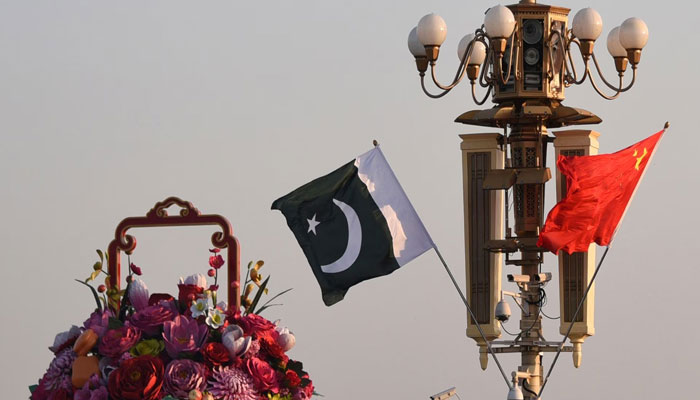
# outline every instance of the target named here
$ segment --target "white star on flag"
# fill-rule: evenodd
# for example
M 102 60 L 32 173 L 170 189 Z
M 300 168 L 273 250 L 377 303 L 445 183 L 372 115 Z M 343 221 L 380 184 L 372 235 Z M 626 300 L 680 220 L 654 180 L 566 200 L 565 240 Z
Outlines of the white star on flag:
M 307 233 L 309 232 L 313 232 L 314 235 L 316 235 L 316 226 L 320 224 L 320 222 L 316 221 L 316 214 L 314 214 L 311 219 L 307 219 L 308 225 L 309 225 Z

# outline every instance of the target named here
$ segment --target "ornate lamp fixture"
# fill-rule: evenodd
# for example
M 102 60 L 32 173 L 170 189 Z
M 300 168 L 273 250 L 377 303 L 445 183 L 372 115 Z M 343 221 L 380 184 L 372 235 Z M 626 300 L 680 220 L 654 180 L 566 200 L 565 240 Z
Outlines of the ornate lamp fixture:
M 570 10 L 566 8 L 536 4 L 531 0 L 507 7 L 500 5 L 490 8 L 486 13 L 483 25 L 473 33 L 463 37 L 458 46 L 459 67 L 452 82 L 446 85 L 437 80 L 435 71 L 440 48 L 446 37 L 447 28 L 443 18 L 433 13 L 423 17 L 408 36 L 408 48 L 415 58 L 424 92 L 432 98 L 442 97 L 458 84 L 466 75 L 471 83 L 473 100 L 481 106 L 493 91 L 493 102 L 500 103 L 517 99 L 535 99 L 564 100 L 564 87 L 581 84 L 588 78 L 596 92 L 606 99 L 612 100 L 631 88 L 634 83 L 642 49 L 648 41 L 648 30 L 646 25 L 640 18 L 630 18 L 610 31 L 607 38 L 607 48 L 615 62 L 619 80 L 616 86 L 605 79 L 594 51 L 594 45 L 602 30 L 602 20 L 598 12 L 591 8 L 583 8 L 575 16 L 571 27 L 567 27 L 567 16 Z M 442 92 L 434 95 L 425 88 L 425 74 L 429 66 L 433 82 Z M 576 69 L 572 53 L 572 47 L 578 47 L 584 64 L 584 70 L 581 75 Z M 595 81 L 592 65 L 602 81 L 613 93 L 608 95 L 603 92 Z M 629 63 L 632 69 L 632 80 L 625 87 L 623 79 Z M 476 82 L 488 91 L 482 99 L 476 98 Z

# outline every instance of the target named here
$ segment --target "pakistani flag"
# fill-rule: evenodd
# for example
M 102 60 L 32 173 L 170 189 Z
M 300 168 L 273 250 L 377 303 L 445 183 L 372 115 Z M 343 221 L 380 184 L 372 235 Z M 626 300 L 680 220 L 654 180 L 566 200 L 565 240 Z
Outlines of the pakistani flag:
M 364 280 L 389 274 L 433 247 L 433 242 L 399 183 L 380 149 L 376 147 L 327 175 L 310 182 L 274 202 L 271 207 L 281 211 L 305 254 L 321 288 L 324 302 L 328 307 L 342 300 L 350 287 Z

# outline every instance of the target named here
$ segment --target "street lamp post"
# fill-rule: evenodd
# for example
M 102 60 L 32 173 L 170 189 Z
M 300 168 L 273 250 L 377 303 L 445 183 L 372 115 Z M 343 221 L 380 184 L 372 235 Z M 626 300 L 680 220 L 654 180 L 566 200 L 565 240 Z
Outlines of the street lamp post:
M 591 112 L 563 105 L 565 88 L 589 81 L 596 92 L 606 99 L 613 100 L 634 86 L 642 49 L 648 40 L 648 31 L 644 21 L 632 17 L 611 30 L 607 38 L 607 48 L 614 61 L 618 79 L 610 81 L 604 77 L 594 50 L 596 40 L 602 32 L 602 19 L 594 9 L 586 8 L 575 14 L 571 28 L 568 23 L 569 9 L 523 0 L 517 4 L 491 7 L 486 13 L 483 26 L 462 38 L 458 47 L 459 66 L 452 82 L 445 84 L 438 81 L 435 70 L 447 31 L 444 19 L 434 14 L 425 15 L 408 36 L 408 46 L 415 59 L 423 91 L 431 98 L 439 98 L 447 94 L 466 77 L 470 83 L 472 100 L 480 106 L 490 98 L 495 104 L 492 108 L 468 111 L 457 117 L 456 122 L 470 125 L 499 128 L 504 132 L 462 135 L 464 185 L 467 297 L 475 313 L 474 320 L 468 316 L 467 334 L 479 344 L 481 367 L 486 370 L 488 359 L 487 349 L 496 353 L 521 353 L 521 365 L 512 377 L 513 381 L 508 398 L 538 399 L 542 383 L 542 353 L 562 350 L 559 343 L 545 340 L 541 325 L 541 309 L 546 297 L 545 287 L 552 275 L 541 271 L 544 251 L 535 245 L 543 222 L 545 183 L 552 177 L 546 159 L 548 143 L 554 143 L 556 154 L 571 155 L 596 154 L 598 133 L 584 130 L 559 131 L 550 136 L 547 129 L 600 123 L 601 119 Z M 562 349 L 574 353 L 574 366 L 579 367 L 581 360 L 581 344 L 584 338 L 593 334 L 593 295 L 589 293 L 580 316 L 572 315 L 589 281 L 596 250 L 591 246 L 590 252 L 559 256 L 561 321 L 560 333 L 570 332 L 571 345 Z M 511 313 L 503 295 L 513 297 L 521 309 L 520 332 L 513 341 L 499 341 L 503 323 Z M 501 264 L 520 266 L 521 274 L 508 274 L 508 280 L 518 285 L 519 293 L 502 292 L 501 287 Z M 426 87 L 426 74 L 429 68 L 430 79 L 440 91 L 432 94 Z M 578 72 L 574 60 L 577 47 L 584 69 Z M 565 182 L 557 178 L 558 199 L 565 193 Z M 511 228 L 508 205 L 512 191 L 514 223 Z M 477 85 L 486 91 L 483 97 L 477 96 Z M 629 66 L 632 77 L 624 78 Z M 477 322 L 482 329 L 474 329 Z

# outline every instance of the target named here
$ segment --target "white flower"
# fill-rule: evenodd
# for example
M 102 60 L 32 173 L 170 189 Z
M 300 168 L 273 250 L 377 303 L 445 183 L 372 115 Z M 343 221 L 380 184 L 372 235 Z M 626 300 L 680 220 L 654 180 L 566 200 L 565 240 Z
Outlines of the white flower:
M 148 289 L 146 285 L 142 280 L 138 279 L 133 279 L 129 286 L 129 299 L 134 308 L 138 311 L 148 306 L 149 298 L 149 293 Z
M 206 319 L 206 322 L 211 328 L 216 329 L 222 326 L 225 321 L 225 317 L 223 313 L 218 308 L 216 309 L 210 310 Z
M 277 342 L 279 346 L 283 348 L 284 352 L 289 351 L 295 344 L 295 336 L 290 332 L 288 328 L 280 325 L 280 320 L 274 321 L 275 329 L 279 334 Z
M 209 310 L 208 303 L 208 299 L 206 298 L 199 298 L 190 306 L 190 310 L 192 314 L 192 318 L 198 318 L 199 316 L 206 315 L 208 308 Z
M 247 352 L 251 345 L 251 337 L 244 337 L 244 332 L 238 325 L 229 325 L 222 335 L 222 343 L 228 350 L 232 357 L 242 357 Z
M 180 284 L 195 285 L 204 289 L 208 288 L 206 277 L 202 274 L 195 274 L 189 276 L 183 280 L 182 276 L 179 281 Z

